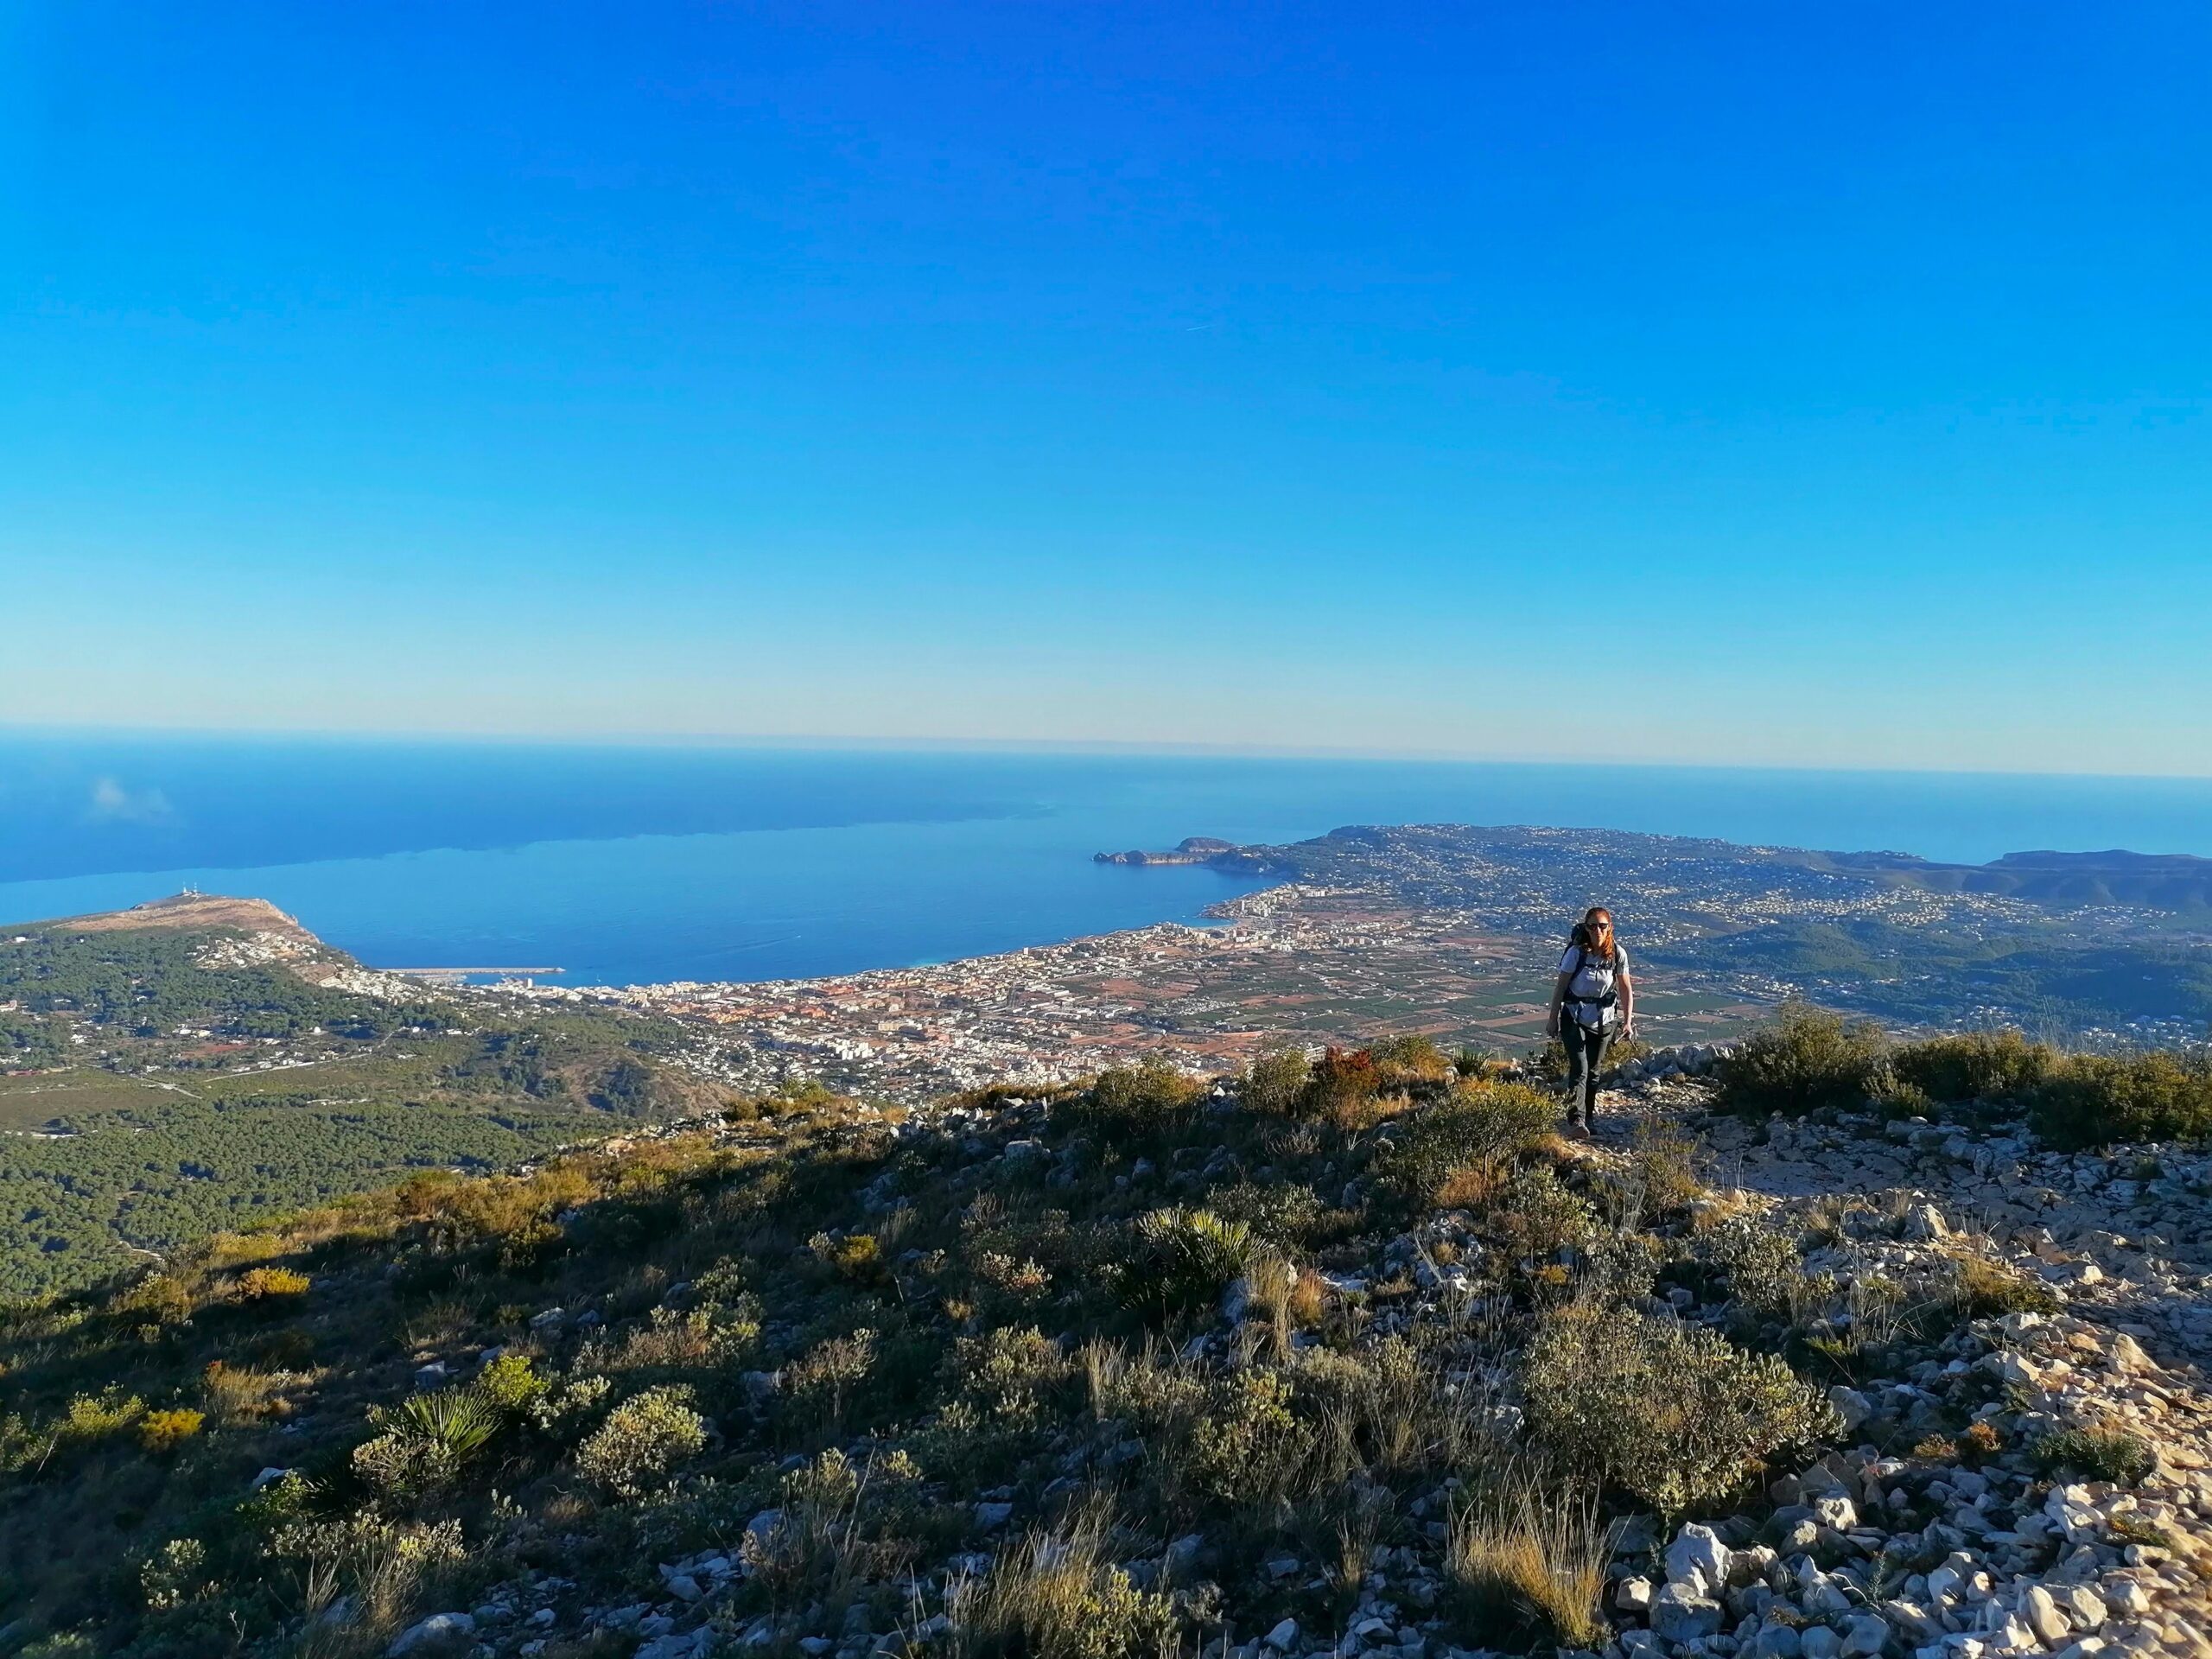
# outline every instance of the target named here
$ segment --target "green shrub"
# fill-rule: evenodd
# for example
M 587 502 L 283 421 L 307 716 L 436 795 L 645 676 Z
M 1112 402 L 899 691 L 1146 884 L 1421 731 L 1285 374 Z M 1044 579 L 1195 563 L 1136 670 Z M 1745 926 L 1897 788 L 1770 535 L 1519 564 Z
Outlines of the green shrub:
M 661 1482 L 676 1467 L 704 1449 L 707 1440 L 705 1421 L 689 1403 L 689 1390 L 675 1388 L 649 1389 L 617 1407 L 577 1450 L 576 1463 L 580 1473 L 612 1496 L 634 1499 Z
M 1503 1189 L 1484 1224 L 1511 1259 L 1541 1263 L 1588 1244 L 1598 1233 L 1598 1217 L 1592 1204 L 1564 1185 L 1551 1166 L 1541 1165 L 1519 1170 Z
M 173 1611 L 207 1591 L 206 1545 L 197 1537 L 170 1538 L 139 1567 L 139 1587 L 144 1605 L 152 1611 Z
M 1404 1090 L 1417 1084 L 1440 1082 L 1453 1075 L 1452 1061 L 1431 1038 L 1417 1034 L 1390 1037 L 1372 1044 L 1368 1051 L 1376 1065 L 1379 1084 L 1384 1090 Z
M 1711 1330 L 1672 1319 L 1576 1306 L 1552 1314 L 1540 1325 L 1523 1357 L 1522 1384 L 1530 1424 L 1541 1441 L 1574 1471 L 1618 1485 L 1670 1515 L 1734 1492 L 1774 1452 L 1811 1445 L 1839 1431 L 1840 1421 L 1833 1408 L 1777 1357 L 1745 1353 Z
M 102 1440 L 133 1429 L 146 1414 L 146 1408 L 142 1398 L 111 1386 L 97 1395 L 78 1395 L 69 1402 L 59 1430 L 60 1439 L 87 1443 Z
M 996 1423 L 1011 1427 L 1029 1427 L 1039 1422 L 1043 1398 L 1071 1379 L 1074 1367 L 1056 1343 L 1034 1326 L 1023 1329 L 997 1328 L 979 1336 L 956 1339 L 951 1365 L 964 1390 Z
M 1294 1388 L 1289 1378 L 1274 1370 L 1253 1369 L 1211 1382 L 1204 1410 L 1188 1424 L 1171 1480 L 1217 1503 L 1237 1507 L 1297 1485 L 1314 1447 L 1314 1431 L 1292 1412 Z
M 2067 1058 L 2035 1090 L 2031 1103 L 2031 1122 L 2037 1133 L 2056 1147 L 2069 1150 L 2121 1142 L 2200 1139 L 2212 1135 L 2212 1058 L 2154 1052 L 2126 1056 L 2076 1055 Z
M 1116 1275 L 1127 1304 L 1157 1317 L 1175 1319 L 1214 1308 L 1230 1284 L 1248 1273 L 1262 1251 L 1248 1224 L 1225 1220 L 1208 1211 L 1177 1208 L 1157 1210 L 1140 1217 L 1134 1225 L 1134 1250 L 1131 1259 L 1116 1265 Z
M 1185 1122 L 1205 1093 L 1205 1084 L 1162 1059 L 1149 1058 L 1130 1067 L 1116 1067 L 1102 1072 L 1074 1109 L 1074 1116 L 1108 1128 L 1139 1135 L 1159 1134 Z
M 1577 1300 L 1586 1303 L 1617 1304 L 1637 1302 L 1653 1293 L 1659 1270 L 1672 1253 L 1669 1244 L 1656 1236 L 1610 1227 L 1601 1230 L 1586 1247 L 1573 1291 Z
M 2048 1475 L 2069 1470 L 2088 1479 L 2122 1485 L 2136 1485 L 2156 1468 L 2157 1455 L 2145 1441 L 2127 1431 L 2101 1426 L 2057 1431 L 2039 1440 L 2031 1446 L 2031 1454 Z
M 451 1485 L 466 1463 L 493 1438 L 503 1422 L 497 1407 L 471 1389 L 453 1389 L 435 1394 L 410 1396 L 395 1410 L 374 1409 L 371 1420 L 384 1431 L 356 1447 L 350 1460 L 355 1474 L 375 1493 L 404 1501 L 413 1501 Z
M 1239 1095 L 1249 1110 L 1284 1116 L 1295 1112 L 1310 1080 L 1312 1067 L 1302 1047 L 1275 1048 L 1254 1058 L 1245 1073 Z
M 1320 1224 L 1326 1208 L 1312 1187 L 1287 1181 L 1244 1182 L 1215 1189 L 1207 1197 L 1205 1207 L 1226 1222 L 1247 1225 L 1253 1233 L 1277 1246 L 1294 1246 L 1306 1241 Z
M 476 1393 L 496 1410 L 510 1417 L 524 1417 L 548 1393 L 550 1384 L 536 1372 L 529 1357 L 507 1351 L 485 1365 L 472 1385 Z
M 813 1347 L 785 1369 L 786 1386 L 795 1399 L 817 1402 L 832 1424 L 842 1423 L 848 1398 L 874 1372 L 877 1361 L 877 1332 L 864 1326 L 846 1337 L 827 1339 Z
M 1746 1309 L 1789 1324 L 1802 1320 L 1833 1297 L 1836 1286 L 1828 1275 L 1806 1274 L 1796 1237 L 1755 1217 L 1734 1217 L 1709 1230 L 1700 1240 L 1699 1255 L 1725 1273 L 1730 1294 Z
M 2022 1096 L 2042 1083 L 2059 1060 L 2056 1052 L 2045 1045 L 2031 1043 L 2016 1030 L 1951 1034 L 1900 1046 L 1890 1056 L 1891 1067 L 1900 1083 L 1917 1089 L 1936 1102 L 2002 1101 Z
M 1376 1173 L 1390 1188 L 1411 1203 L 1430 1202 L 1455 1171 L 1497 1166 L 1548 1135 L 1557 1117 L 1557 1105 L 1540 1092 L 1513 1082 L 1469 1081 L 1459 1085 L 1447 1102 L 1425 1109 L 1404 1121 L 1389 1148 L 1378 1158 Z
M 1719 1069 L 1720 1102 L 1728 1109 L 1749 1113 L 1782 1112 L 1794 1116 L 1827 1107 L 1853 1105 L 1864 1100 L 1877 1083 L 1877 1068 L 1884 1057 L 1884 1038 L 1878 1027 L 1869 1021 L 1847 1022 L 1837 1014 L 1793 1001 L 1782 1007 L 1773 1022 L 1746 1038 Z

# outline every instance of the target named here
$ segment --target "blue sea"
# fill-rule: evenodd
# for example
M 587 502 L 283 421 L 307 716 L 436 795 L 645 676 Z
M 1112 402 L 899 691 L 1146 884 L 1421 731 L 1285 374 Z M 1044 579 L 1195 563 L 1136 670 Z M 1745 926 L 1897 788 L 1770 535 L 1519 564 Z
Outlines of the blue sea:
M 268 899 L 372 966 L 560 967 L 563 984 L 780 978 L 933 962 L 1165 920 L 1197 920 L 1206 906 L 1256 884 L 1202 868 L 1132 868 L 1093 863 L 1095 851 L 1169 846 L 1188 835 L 1284 842 L 1358 823 L 1455 822 L 1593 827 L 1979 861 L 2016 849 L 2127 849 L 2212 855 L 2212 781 L 1197 756 L 18 734 L 0 737 L 0 918 L 23 920 L 121 906 L 191 887 Z

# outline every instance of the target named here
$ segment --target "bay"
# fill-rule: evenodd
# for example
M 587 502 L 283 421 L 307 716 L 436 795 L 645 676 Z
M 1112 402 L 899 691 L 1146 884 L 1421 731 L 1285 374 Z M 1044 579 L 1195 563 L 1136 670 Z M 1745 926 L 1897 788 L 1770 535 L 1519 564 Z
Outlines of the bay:
M 1535 823 L 1709 836 L 1751 844 L 1896 850 L 1974 862 L 2029 848 L 2212 854 L 2212 780 L 1098 753 L 434 742 L 27 733 L 0 737 L 0 917 L 25 919 L 113 907 L 192 887 L 267 898 L 373 966 L 560 967 L 566 984 L 791 977 L 938 961 L 1166 920 L 1197 920 L 1209 904 L 1259 884 L 1203 868 L 1133 868 L 1094 863 L 1095 851 L 1169 846 L 1186 835 L 1282 842 L 1357 823 Z

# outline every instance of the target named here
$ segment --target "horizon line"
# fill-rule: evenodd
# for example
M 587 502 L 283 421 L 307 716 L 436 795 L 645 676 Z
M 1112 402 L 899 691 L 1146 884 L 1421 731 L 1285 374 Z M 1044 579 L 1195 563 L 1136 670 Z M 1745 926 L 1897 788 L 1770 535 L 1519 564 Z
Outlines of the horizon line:
M 522 732 L 492 730 L 133 725 L 0 721 L 0 738 L 94 739 L 263 741 L 629 749 L 753 750 L 967 754 L 1020 753 L 1268 760 L 1298 760 L 1689 772 L 1702 771 L 2212 784 L 2212 773 L 2031 770 L 2007 766 L 1982 767 L 1643 757 L 1509 753 L 1449 749 L 1399 749 L 1154 740 L 958 737 L 836 734 L 632 732 Z

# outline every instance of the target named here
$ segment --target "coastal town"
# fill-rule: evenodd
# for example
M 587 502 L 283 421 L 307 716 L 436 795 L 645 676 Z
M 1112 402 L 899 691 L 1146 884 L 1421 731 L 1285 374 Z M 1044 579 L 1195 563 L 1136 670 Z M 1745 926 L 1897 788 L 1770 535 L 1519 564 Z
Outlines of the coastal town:
M 912 1102 L 989 1084 L 1058 1082 L 1149 1056 L 1206 1073 L 1235 1070 L 1269 1046 L 1356 1042 L 1384 1032 L 1420 1033 L 1446 1045 L 1509 1052 L 1540 1042 L 1555 954 L 1548 942 L 1489 928 L 1470 911 L 1382 903 L 1367 891 L 1287 883 L 1215 906 L 1207 925 L 1166 924 L 929 966 L 756 983 L 683 982 L 603 990 L 511 985 L 503 993 L 545 1001 L 601 1001 L 696 1025 L 702 1033 L 684 1062 L 724 1082 L 763 1090 L 804 1079 L 876 1098 Z M 1757 1017 L 1764 1000 L 1676 983 L 1651 991 L 1646 1027 L 1674 1041 L 1712 1040 Z
M 1197 836 L 1166 852 L 1101 855 L 1110 862 L 1141 865 L 1205 862 L 1277 878 L 1277 884 L 1211 907 L 1205 925 L 1165 924 L 931 965 L 760 982 L 681 982 L 601 989 L 505 982 L 493 993 L 540 1001 L 607 1003 L 678 1021 L 697 1033 L 683 1062 L 711 1080 L 760 1091 L 810 1081 L 836 1090 L 910 1103 L 994 1083 L 1057 1083 L 1151 1055 L 1201 1072 L 1235 1070 L 1269 1046 L 1357 1042 L 1386 1033 L 1419 1033 L 1449 1046 L 1512 1052 L 1539 1044 L 1564 921 L 1601 898 L 1621 915 L 1638 957 L 1640 1034 L 1659 1044 L 1722 1041 L 1792 996 L 1936 1028 L 2063 1022 L 2074 1039 L 2103 1046 L 2190 1039 L 2188 1015 L 2158 1002 L 2156 971 L 2142 976 L 2149 992 L 2065 1004 L 2052 994 L 2122 938 L 2149 955 L 2191 944 L 2172 916 L 2128 905 L 2056 906 L 2000 893 L 1938 890 L 1890 871 L 1841 867 L 1826 855 L 1696 839 L 1575 830 L 1421 825 L 1351 828 L 1285 847 L 1243 847 Z

